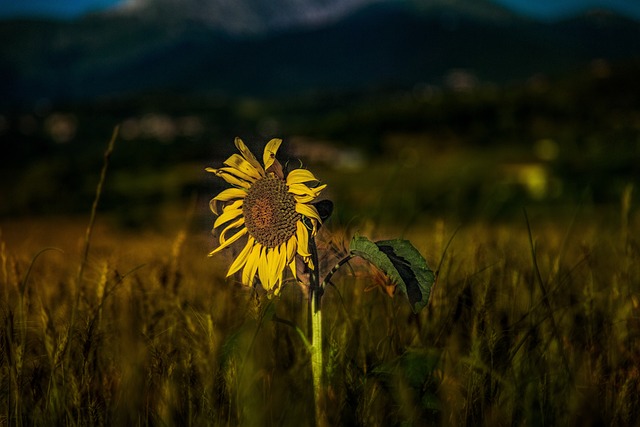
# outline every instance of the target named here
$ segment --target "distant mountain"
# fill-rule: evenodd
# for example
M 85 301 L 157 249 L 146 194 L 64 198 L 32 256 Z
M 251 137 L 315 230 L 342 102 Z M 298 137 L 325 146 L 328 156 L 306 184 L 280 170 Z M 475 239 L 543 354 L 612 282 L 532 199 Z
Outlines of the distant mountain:
M 444 9 L 478 17 L 494 19 L 510 18 L 514 15 L 506 9 L 488 0 L 273 0 L 269 1 L 253 0 L 129 0 L 119 7 L 99 14 L 105 16 L 135 16 L 140 19 L 167 24 L 179 22 L 195 22 L 236 35 L 262 34 L 275 31 L 303 27 L 307 28 L 324 26 L 342 19 L 360 9 L 373 5 L 384 3 L 393 3 L 424 12 L 439 9 Z
M 53 22 L 20 20 L 0 22 L 0 90 L 3 95 L 0 105 L 9 106 L 45 98 L 52 100 L 91 100 L 101 97 L 128 96 L 145 92 L 166 91 L 187 94 L 233 96 L 288 96 L 312 91 L 366 89 L 385 87 L 412 87 L 418 84 L 444 85 L 453 71 L 460 70 L 473 81 L 502 83 L 525 79 L 536 73 L 563 73 L 584 66 L 594 59 L 623 60 L 640 55 L 640 23 L 610 13 L 584 14 L 562 22 L 544 23 L 521 18 L 485 0 L 381 1 L 351 0 L 342 12 L 321 16 L 321 7 L 337 4 L 339 0 L 273 0 L 264 17 L 257 12 L 267 3 L 256 0 L 206 2 L 212 9 L 199 19 L 197 6 L 201 0 L 183 0 L 181 10 L 169 9 L 169 3 L 159 0 L 155 12 L 149 11 L 147 2 L 143 0 L 126 9 L 70 22 Z M 252 9 L 245 15 L 235 8 L 240 5 Z M 225 26 L 236 13 L 244 18 Z M 262 29 L 255 32 L 242 31 L 249 27 Z
M 319 26 L 338 19 L 364 6 L 381 0 L 236 0 L 232 1 L 226 0 L 131 0 L 105 14 L 115 16 L 134 16 L 147 20 L 166 23 L 187 22 L 195 22 L 233 34 L 259 34 L 275 30 L 297 27 Z

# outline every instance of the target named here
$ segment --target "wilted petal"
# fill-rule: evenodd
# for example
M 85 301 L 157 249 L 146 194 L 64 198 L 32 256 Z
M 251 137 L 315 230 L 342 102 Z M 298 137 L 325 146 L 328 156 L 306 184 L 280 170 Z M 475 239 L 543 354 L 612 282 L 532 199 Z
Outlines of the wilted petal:
M 217 203 L 215 202 L 225 202 L 236 199 L 246 197 L 247 191 L 243 189 L 235 188 L 229 188 L 224 190 L 212 199 L 211 200 L 209 205 L 212 212 L 218 214 Z
M 298 184 L 292 184 L 288 185 L 288 192 L 289 192 L 295 195 L 306 196 L 315 196 L 317 192 L 313 190 L 315 189 L 310 188 L 304 184 L 300 183 Z
M 225 206 L 222 214 L 218 216 L 218 217 L 214 223 L 214 229 L 225 223 L 243 214 L 242 208 L 243 200 L 236 200 L 232 204 Z
M 251 184 L 257 180 L 250 175 L 234 167 L 223 167 L 218 169 L 217 170 L 217 174 L 224 173 L 230 174 L 250 184 Z
M 316 198 L 316 196 L 306 195 L 294 195 L 294 200 L 298 203 L 303 204 L 307 204 L 315 200 Z
M 293 169 L 287 176 L 286 181 L 288 185 L 297 184 L 307 182 L 318 182 L 319 180 L 309 171 L 305 169 Z
M 234 142 L 237 148 L 242 154 L 245 159 L 256 169 L 261 176 L 265 176 L 264 170 L 260 164 L 255 157 L 244 143 L 240 138 L 236 137 Z
M 266 145 L 264 151 L 263 157 L 264 169 L 268 170 L 274 162 L 276 158 L 276 154 L 283 140 L 275 138 L 277 139 L 271 139 Z
M 223 244 L 226 242 L 226 235 L 229 231 L 239 227 L 243 225 L 245 221 L 245 217 L 240 217 L 235 221 L 226 226 L 220 234 L 220 243 Z
M 302 215 L 306 216 L 308 218 L 317 220 L 320 223 L 322 223 L 320 216 L 315 207 L 307 204 L 296 203 L 296 208 L 295 206 L 296 211 Z
M 233 154 L 223 163 L 240 171 L 241 171 L 255 180 L 259 179 L 262 177 L 256 168 L 249 162 L 239 154 Z
M 231 173 L 227 172 L 230 168 L 222 168 L 214 170 L 216 175 L 222 178 L 230 184 L 240 188 L 249 189 L 251 185 L 251 182 L 248 182 L 243 179 L 239 178 Z
M 243 228 L 237 233 L 228 240 L 227 240 L 218 247 L 209 253 L 209 256 L 211 256 L 223 249 L 227 247 L 236 241 L 245 234 L 247 233 L 247 227 Z

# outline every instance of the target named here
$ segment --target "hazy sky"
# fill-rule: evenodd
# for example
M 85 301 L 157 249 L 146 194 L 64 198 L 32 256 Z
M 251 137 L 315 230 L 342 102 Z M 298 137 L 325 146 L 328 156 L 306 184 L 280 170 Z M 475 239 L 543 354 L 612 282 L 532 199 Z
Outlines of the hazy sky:
M 49 16 L 61 18 L 72 18 L 91 11 L 100 10 L 112 6 L 127 0 L 0 0 L 0 17 L 31 16 Z M 604 6 L 633 16 L 640 20 L 640 0 L 494 0 L 520 13 L 543 18 L 552 18 L 568 14 L 578 10 L 590 7 Z

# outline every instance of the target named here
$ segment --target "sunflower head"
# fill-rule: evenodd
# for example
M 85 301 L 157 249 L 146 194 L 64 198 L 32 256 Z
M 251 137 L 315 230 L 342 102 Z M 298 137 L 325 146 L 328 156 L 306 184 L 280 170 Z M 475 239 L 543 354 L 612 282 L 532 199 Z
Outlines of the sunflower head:
M 310 269 L 314 269 L 309 248 L 309 239 L 314 237 L 323 219 L 313 203 L 327 185 L 320 185 L 318 179 L 306 169 L 294 169 L 286 174 L 275 156 L 283 140 L 273 138 L 265 146 L 262 165 L 254 156 L 240 138 L 235 138 L 235 144 L 240 154 L 234 154 L 225 161 L 223 167 L 205 169 L 225 180 L 231 187 L 224 190 L 211 200 L 210 207 L 217 217 L 214 223 L 214 231 L 220 230 L 219 239 L 220 245 L 208 255 L 213 255 L 242 238 L 246 238 L 245 245 L 228 270 L 227 277 L 241 271 L 241 280 L 244 285 L 254 286 L 256 278 L 268 293 L 279 294 L 285 270 L 288 266 L 296 278 L 296 262 L 301 262 Z

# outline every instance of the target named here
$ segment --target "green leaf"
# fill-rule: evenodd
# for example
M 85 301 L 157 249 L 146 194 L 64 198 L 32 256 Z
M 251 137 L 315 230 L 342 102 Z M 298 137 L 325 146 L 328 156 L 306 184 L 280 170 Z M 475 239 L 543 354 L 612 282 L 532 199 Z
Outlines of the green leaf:
M 350 244 L 350 251 L 355 255 L 362 257 L 381 270 L 394 282 L 407 297 L 414 313 L 418 312 L 427 305 L 431 288 L 435 280 L 435 275 L 417 249 L 407 240 L 398 239 L 373 242 L 363 236 L 354 236 Z

